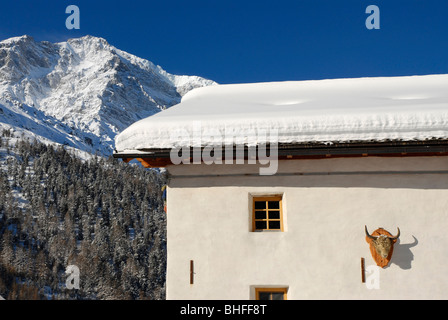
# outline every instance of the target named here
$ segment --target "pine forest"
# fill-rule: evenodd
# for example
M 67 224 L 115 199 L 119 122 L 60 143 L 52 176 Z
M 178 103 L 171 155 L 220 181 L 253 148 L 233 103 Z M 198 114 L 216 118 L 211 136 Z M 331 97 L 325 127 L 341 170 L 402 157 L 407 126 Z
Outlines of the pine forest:
M 88 160 L 82 159 L 62 146 L 57 147 L 17 137 L 9 130 L 2 130 L 0 140 L 0 295 L 8 300 L 21 299 L 87 300 L 98 299 L 143 299 L 160 300 L 165 299 L 166 249 L 166 214 L 164 210 L 163 188 L 166 180 L 165 173 L 157 169 L 146 169 L 136 164 L 128 164 L 116 159 L 93 156 Z M 70 275 L 67 271 L 69 266 L 77 266 L 79 285 L 74 287 L 67 285 Z

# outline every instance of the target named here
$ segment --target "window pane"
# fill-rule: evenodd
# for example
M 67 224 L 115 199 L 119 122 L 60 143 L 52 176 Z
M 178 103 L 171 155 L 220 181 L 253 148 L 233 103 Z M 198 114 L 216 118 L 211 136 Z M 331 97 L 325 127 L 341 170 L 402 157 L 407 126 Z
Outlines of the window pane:
M 266 219 L 266 211 L 255 211 L 255 219 Z
M 277 196 L 267 196 L 260 197 L 254 197 L 253 202 L 252 217 L 254 229 L 253 231 L 267 230 L 278 231 L 282 231 L 282 220 L 281 197 Z
M 269 211 L 269 219 L 280 219 L 280 212 L 278 211 Z
M 270 292 L 259 292 L 259 300 L 270 300 Z
M 269 229 L 280 229 L 280 221 L 269 221 Z
M 266 209 L 266 202 L 264 201 L 255 201 L 255 209 Z
M 255 221 L 255 228 L 258 229 L 267 229 L 267 225 L 266 221 Z
M 268 204 L 269 209 L 280 209 L 280 202 L 278 201 L 269 201 Z
M 284 300 L 284 296 L 283 292 L 272 292 L 271 295 L 271 299 L 274 300 Z

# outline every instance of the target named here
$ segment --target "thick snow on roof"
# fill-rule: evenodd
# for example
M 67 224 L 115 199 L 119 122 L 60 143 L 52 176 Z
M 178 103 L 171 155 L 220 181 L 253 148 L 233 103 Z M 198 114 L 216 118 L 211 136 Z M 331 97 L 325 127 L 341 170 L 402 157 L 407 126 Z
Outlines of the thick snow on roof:
M 260 130 L 275 130 L 278 134 L 278 143 L 317 143 L 363 141 L 406 140 L 423 140 L 435 138 L 448 138 L 448 75 L 428 75 L 422 76 L 363 78 L 241 84 L 219 85 L 205 87 L 192 90 L 184 96 L 180 104 L 133 124 L 116 137 L 116 149 L 120 153 L 144 149 L 192 146 L 200 130 L 202 146 L 212 144 L 218 134 L 223 138 L 218 144 L 225 145 L 235 142 L 226 138 L 226 131 L 236 131 L 247 145 L 257 144 L 260 135 L 255 134 Z M 179 138 L 173 132 L 190 134 L 191 139 Z

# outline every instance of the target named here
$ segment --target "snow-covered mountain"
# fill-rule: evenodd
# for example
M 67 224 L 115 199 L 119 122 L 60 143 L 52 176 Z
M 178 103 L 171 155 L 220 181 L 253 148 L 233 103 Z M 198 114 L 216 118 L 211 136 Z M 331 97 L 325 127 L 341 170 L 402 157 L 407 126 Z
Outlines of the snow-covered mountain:
M 159 66 L 114 47 L 104 39 L 91 36 L 86 36 L 58 43 L 36 42 L 31 36 L 24 36 L 12 38 L 0 42 L 0 128 L 12 129 L 28 137 L 35 137 L 42 142 L 54 142 L 67 145 L 83 151 L 94 152 L 104 155 L 111 155 L 116 134 L 120 132 L 136 121 L 156 113 L 180 102 L 182 96 L 193 88 L 217 84 L 213 81 L 195 76 L 182 76 L 169 74 Z

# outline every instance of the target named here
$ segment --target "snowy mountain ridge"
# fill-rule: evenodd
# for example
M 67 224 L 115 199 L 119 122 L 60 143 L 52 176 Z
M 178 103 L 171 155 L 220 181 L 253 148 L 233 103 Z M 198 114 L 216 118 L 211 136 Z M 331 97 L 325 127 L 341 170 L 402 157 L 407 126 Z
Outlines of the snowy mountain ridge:
M 70 39 L 65 42 L 53 43 L 45 41 L 37 42 L 31 37 L 26 35 L 0 41 L 0 128 L 11 129 L 27 137 L 33 137 L 42 142 L 53 142 L 66 145 L 82 151 L 110 155 L 113 149 L 115 136 L 133 123 L 179 103 L 183 95 L 195 88 L 217 84 L 215 82 L 197 76 L 173 75 L 149 61 L 138 57 L 114 47 L 104 39 L 92 36 Z

